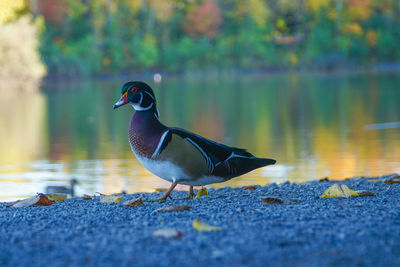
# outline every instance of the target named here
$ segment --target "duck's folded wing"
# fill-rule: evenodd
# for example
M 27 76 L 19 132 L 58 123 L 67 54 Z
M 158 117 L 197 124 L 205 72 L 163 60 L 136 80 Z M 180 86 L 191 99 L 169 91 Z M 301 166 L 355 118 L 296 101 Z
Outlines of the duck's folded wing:
M 186 140 L 192 144 L 201 154 L 204 158 L 207 164 L 208 168 L 208 174 L 212 174 L 215 168 L 226 161 L 231 159 L 235 157 L 246 158 L 255 158 L 252 154 L 243 149 L 232 147 L 218 143 L 195 134 L 182 129 L 176 128 L 170 128 L 164 135 L 156 152 L 154 156 L 162 153 L 172 139 L 173 135 L 176 135 Z

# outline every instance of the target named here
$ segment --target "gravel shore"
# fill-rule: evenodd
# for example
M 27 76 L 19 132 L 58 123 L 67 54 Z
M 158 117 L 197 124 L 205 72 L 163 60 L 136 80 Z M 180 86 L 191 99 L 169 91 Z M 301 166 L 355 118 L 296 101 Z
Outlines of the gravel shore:
M 257 266 L 335 266 L 339 265 L 376 266 L 400 266 L 400 184 L 387 185 L 383 180 L 372 182 L 364 177 L 345 181 L 327 181 L 302 184 L 272 184 L 252 190 L 240 188 L 209 189 L 209 199 L 203 196 L 195 200 L 168 200 L 164 203 L 146 202 L 159 196 L 163 193 L 148 193 L 125 195 L 120 203 L 100 203 L 98 196 L 91 200 L 74 198 L 48 206 L 39 207 L 7 208 L 5 203 L 0 203 L 0 266 L 31 266 L 35 265 L 62 266 Z M 355 190 L 367 190 L 378 193 L 373 196 L 342 199 L 323 199 L 318 197 L 333 183 L 344 184 Z M 154 237 L 153 232 L 165 228 L 177 229 L 183 236 L 175 238 Z M 195 219 L 220 228 L 219 231 L 199 232 L 191 226 Z M 157 209 L 171 205 L 190 205 L 191 209 L 179 212 L 153 212 Z M 284 204 L 264 204 L 260 198 L 264 196 L 272 196 L 291 200 Z M 123 201 L 140 197 L 145 203 L 134 207 L 125 207 L 121 205 Z M 186 197 L 187 192 L 174 192 L 172 198 Z

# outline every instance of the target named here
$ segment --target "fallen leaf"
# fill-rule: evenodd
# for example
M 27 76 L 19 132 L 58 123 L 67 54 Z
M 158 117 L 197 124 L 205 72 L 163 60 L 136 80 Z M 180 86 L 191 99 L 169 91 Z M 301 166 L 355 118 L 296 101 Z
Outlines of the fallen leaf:
M 391 179 L 386 181 L 383 183 L 390 184 L 400 184 L 400 180 Z
M 384 182 L 384 179 L 369 179 L 365 180 L 368 182 Z
M 284 204 L 284 201 L 281 199 L 273 197 L 261 197 L 262 202 L 265 204 Z
M 196 199 L 198 199 L 200 196 L 205 195 L 206 195 L 206 196 L 208 200 L 208 192 L 206 188 L 200 188 L 202 189 L 198 190 L 198 192 L 195 198 Z
M 36 206 L 48 206 L 53 204 L 55 202 L 47 198 L 47 196 L 43 194 L 38 194 L 39 198 L 39 201 L 34 204 Z
M 363 190 L 359 191 L 356 191 L 356 193 L 357 193 L 359 197 L 373 196 L 376 194 L 374 193 L 369 191 Z
M 157 237 L 168 238 L 168 239 L 173 238 L 180 238 L 184 235 L 181 232 L 173 229 L 165 228 L 167 229 L 161 229 L 154 232 L 153 231 L 153 236 Z
M 193 228 L 194 228 L 198 231 L 219 231 L 220 228 L 219 227 L 211 226 L 196 219 L 193 222 Z
M 298 199 L 284 198 L 280 198 L 272 196 L 265 196 L 260 198 L 264 204 L 294 204 L 299 202 L 299 200 Z
M 38 202 L 40 198 L 39 195 L 36 195 L 36 196 L 21 200 L 16 201 L 16 202 L 11 203 L 6 207 L 28 207 L 33 205 Z
M 90 195 L 86 195 L 86 193 L 83 197 L 83 200 L 92 200 L 93 199 Z
M 132 207 L 143 204 L 143 202 L 141 198 L 136 198 L 138 199 L 132 199 L 124 202 L 122 205 L 128 207 Z
M 248 186 L 243 189 L 245 190 L 255 190 L 258 188 L 254 186 Z
M 155 192 L 165 192 L 169 189 L 167 188 L 155 188 L 155 190 L 154 188 Z
M 335 184 L 334 184 L 325 191 L 320 197 L 321 198 L 347 198 L 352 196 L 357 197 L 358 195 L 358 193 L 356 191 L 352 190 L 345 185 Z
M 154 212 L 179 212 L 191 209 L 193 207 L 186 205 L 171 205 L 173 206 L 169 206 L 161 208 L 154 210 Z
M 53 201 L 48 199 L 44 194 L 39 193 L 36 196 L 21 200 L 16 201 L 16 202 L 11 203 L 6 207 L 21 207 L 40 206 L 48 206 L 53 204 L 54 203 Z
M 121 201 L 122 197 L 118 195 L 106 195 L 98 192 L 96 192 L 100 194 L 100 202 L 103 203 L 117 203 Z
M 56 193 L 52 194 L 46 194 L 46 197 L 49 199 L 54 201 L 55 202 L 65 201 L 67 198 L 67 194 L 61 193 Z

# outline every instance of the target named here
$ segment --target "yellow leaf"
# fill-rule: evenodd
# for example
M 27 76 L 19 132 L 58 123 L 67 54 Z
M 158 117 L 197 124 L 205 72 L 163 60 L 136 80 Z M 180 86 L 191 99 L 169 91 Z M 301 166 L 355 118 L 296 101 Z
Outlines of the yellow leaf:
M 67 194 L 59 193 L 56 193 L 52 194 L 47 194 L 46 197 L 55 202 L 63 201 L 67 199 Z
M 193 228 L 194 228 L 198 231 L 218 231 L 220 229 L 219 227 L 211 226 L 196 219 L 196 220 L 193 221 Z
M 166 188 L 155 188 L 155 190 L 154 188 L 155 192 L 165 192 L 169 190 Z
M 203 195 L 207 195 L 206 196 L 208 200 L 208 192 L 206 188 L 201 188 L 203 189 L 198 190 L 198 192 L 195 198 L 196 199 Z
M 365 181 L 370 182 L 376 183 L 374 182 L 384 182 L 384 179 L 369 179 Z
M 116 203 L 121 201 L 122 197 L 117 195 L 105 195 L 100 193 L 100 202 L 105 203 Z
M 353 196 L 358 196 L 358 194 L 356 191 L 352 190 L 345 185 L 334 184 L 325 191 L 320 197 L 323 198 L 347 198 Z

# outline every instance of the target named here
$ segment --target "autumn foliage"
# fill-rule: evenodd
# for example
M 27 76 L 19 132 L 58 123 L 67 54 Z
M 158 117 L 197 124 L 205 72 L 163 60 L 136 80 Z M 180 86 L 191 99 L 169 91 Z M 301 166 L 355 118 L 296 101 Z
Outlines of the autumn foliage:
M 40 38 L 40 46 L 38 51 L 50 74 L 61 74 L 69 76 L 156 70 L 175 71 L 197 70 L 211 67 L 249 69 L 272 67 L 276 68 L 308 67 L 327 68 L 360 65 L 367 65 L 400 61 L 400 48 L 397 44 L 399 39 L 400 17 L 400 7 L 397 1 L 357 0 L 279 0 L 275 1 L 257 0 L 242 1 L 238 0 L 194 0 L 190 1 L 174 0 L 156 0 L 142 1 L 136 0 L 94 1 L 74 0 L 42 1 L 5 0 L 0 2 L 0 23 L 13 24 L 18 17 L 31 16 L 30 26 L 35 25 L 40 33 L 35 38 Z M 2 57 L 0 52 L 0 62 L 10 62 L 9 57 Z M 20 41 L 21 51 L 30 43 Z M 38 68 L 37 76 L 43 75 L 44 71 Z M 12 30 L 16 40 L 18 40 L 17 30 Z M 25 25 L 16 25 L 22 29 Z
M 187 13 L 186 20 L 184 28 L 188 34 L 192 37 L 201 36 L 205 36 L 209 38 L 214 38 L 217 34 L 218 28 L 222 22 L 221 12 L 219 7 L 214 0 L 204 0 L 201 5 L 195 6 Z

